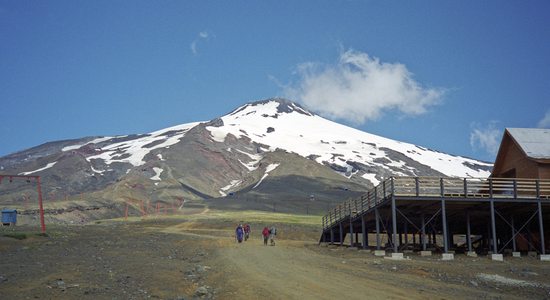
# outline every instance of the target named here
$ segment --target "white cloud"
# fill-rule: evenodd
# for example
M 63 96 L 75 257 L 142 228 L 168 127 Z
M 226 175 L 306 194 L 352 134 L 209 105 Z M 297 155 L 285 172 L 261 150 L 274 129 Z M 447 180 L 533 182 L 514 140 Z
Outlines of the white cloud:
M 543 118 L 538 122 L 537 127 L 542 128 L 550 128 L 550 110 L 548 110 Z
M 190 48 L 193 54 L 195 55 L 197 54 L 197 50 L 196 45 L 197 47 L 197 42 L 196 40 L 192 42 L 190 46 Z
M 488 153 L 492 155 L 496 155 L 500 144 L 500 140 L 502 136 L 502 130 L 498 129 L 496 126 L 498 122 L 494 121 L 490 121 L 488 125 L 482 127 L 479 123 L 474 123 L 471 125 L 472 131 L 470 134 L 470 144 L 473 150 L 482 149 Z
M 419 115 L 425 113 L 430 107 L 439 103 L 444 93 L 443 89 L 437 88 L 425 88 L 413 79 L 413 75 L 404 64 L 381 62 L 378 58 L 369 56 L 367 53 L 351 50 L 341 53 L 337 64 L 325 64 L 308 62 L 299 65 L 296 72 L 299 78 L 298 82 L 284 88 L 284 93 L 287 97 L 297 100 L 313 110 L 330 118 L 346 119 L 358 124 L 377 119 L 386 111 L 395 110 L 407 115 Z
M 197 48 L 199 41 L 203 40 L 208 41 L 210 40 L 210 37 L 214 36 L 207 31 L 202 31 L 198 33 L 197 38 L 196 38 L 191 42 L 190 46 L 191 52 L 194 54 L 192 55 L 197 55 L 198 53 L 198 48 Z

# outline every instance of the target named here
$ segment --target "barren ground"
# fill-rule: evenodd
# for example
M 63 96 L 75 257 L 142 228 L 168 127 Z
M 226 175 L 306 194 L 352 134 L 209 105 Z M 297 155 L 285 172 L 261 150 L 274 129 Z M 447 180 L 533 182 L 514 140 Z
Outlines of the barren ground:
M 84 225 L 61 226 L 48 225 L 48 236 L 37 236 L 37 228 L 19 227 L 0 227 L 0 299 L 146 299 L 185 299 L 204 298 L 227 299 L 455 299 L 544 299 L 550 297 L 550 264 L 528 257 L 516 258 L 506 257 L 504 262 L 494 262 L 485 257 L 473 258 L 457 255 L 455 261 L 443 262 L 436 256 L 425 258 L 410 253 L 410 260 L 396 261 L 375 257 L 372 253 L 337 247 L 318 246 L 319 228 L 308 220 L 286 217 L 278 222 L 276 215 L 263 220 L 265 214 L 258 214 L 252 220 L 252 238 L 241 245 L 234 242 L 233 229 L 239 218 L 237 213 L 227 215 L 204 212 L 190 216 L 121 220 L 107 220 Z M 264 246 L 260 232 L 262 226 L 275 223 L 279 231 L 276 247 Z M 24 232 L 28 238 L 20 240 L 3 235 Z

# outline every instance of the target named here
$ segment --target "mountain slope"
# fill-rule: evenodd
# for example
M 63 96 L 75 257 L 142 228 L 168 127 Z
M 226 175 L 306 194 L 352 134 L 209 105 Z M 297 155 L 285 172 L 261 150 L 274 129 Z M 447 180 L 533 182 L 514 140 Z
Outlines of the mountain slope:
M 490 174 L 491 164 L 463 157 L 446 154 L 411 144 L 396 141 L 364 132 L 324 119 L 286 99 L 270 99 L 243 105 L 226 115 L 208 122 L 199 122 L 179 125 L 146 134 L 108 137 L 90 137 L 67 141 L 52 142 L 0 158 L 0 170 L 3 174 L 42 175 L 45 193 L 52 194 L 51 199 L 58 200 L 83 193 L 90 199 L 101 201 L 127 201 L 138 199 L 169 202 L 178 199 L 197 201 L 214 198 L 230 199 L 225 202 L 211 200 L 218 204 L 231 206 L 236 203 L 267 209 L 275 205 L 273 199 L 284 202 L 288 211 L 299 207 L 308 209 L 313 197 L 318 209 L 359 193 L 390 176 L 440 176 L 485 177 Z M 0 202 L 13 197 L 14 193 L 32 192 L 31 188 L 19 183 L 0 189 Z

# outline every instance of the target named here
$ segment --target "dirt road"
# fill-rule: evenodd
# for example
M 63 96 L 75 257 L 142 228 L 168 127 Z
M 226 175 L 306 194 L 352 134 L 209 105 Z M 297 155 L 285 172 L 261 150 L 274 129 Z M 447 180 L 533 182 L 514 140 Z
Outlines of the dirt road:
M 253 240 L 239 245 L 227 245 L 220 253 L 220 260 L 225 262 L 223 268 L 234 280 L 229 279 L 229 283 L 235 287 L 239 287 L 237 296 L 249 299 L 259 298 L 268 299 L 339 299 L 344 293 L 348 299 L 364 299 L 368 295 L 373 298 L 384 299 L 394 298 L 399 299 L 426 298 L 427 295 L 422 295 L 417 292 L 396 291 L 390 286 L 382 282 L 366 280 L 361 276 L 353 276 L 350 272 L 354 266 L 347 266 L 340 261 L 311 251 L 304 247 L 303 242 L 281 241 L 274 247 L 264 246 L 260 240 Z

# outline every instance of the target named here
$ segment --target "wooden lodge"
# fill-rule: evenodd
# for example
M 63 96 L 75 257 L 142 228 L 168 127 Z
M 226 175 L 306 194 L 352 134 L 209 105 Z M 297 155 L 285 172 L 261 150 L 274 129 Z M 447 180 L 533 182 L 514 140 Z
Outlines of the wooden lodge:
M 500 147 L 496 158 L 491 177 L 496 178 L 527 178 L 550 179 L 550 129 L 514 128 L 507 128 L 504 133 Z
M 390 177 L 358 198 L 348 200 L 329 210 L 322 220 L 323 227 L 320 243 L 335 244 L 394 253 L 409 251 L 433 251 L 442 253 L 493 254 L 491 255 L 539 253 L 546 260 L 550 236 L 544 232 L 545 227 L 550 234 L 550 129 L 519 129 L 511 128 L 505 130 L 492 174 L 489 178 L 413 177 Z

